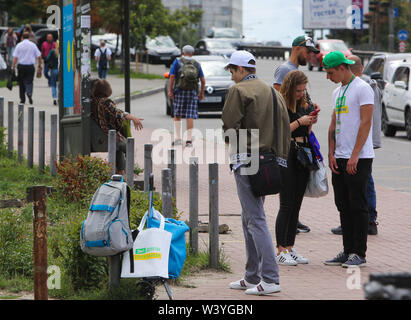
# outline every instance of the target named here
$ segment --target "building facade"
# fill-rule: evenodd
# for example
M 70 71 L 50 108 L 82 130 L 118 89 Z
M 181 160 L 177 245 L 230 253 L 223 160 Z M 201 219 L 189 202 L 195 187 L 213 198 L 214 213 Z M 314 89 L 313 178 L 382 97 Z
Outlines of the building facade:
M 225 27 L 230 27 L 234 28 L 243 34 L 243 0 L 162 0 L 164 6 L 172 12 L 172 11 L 186 7 L 193 9 L 199 9 L 204 10 L 199 32 L 201 36 L 204 36 L 211 27 L 216 27 L 220 28 Z

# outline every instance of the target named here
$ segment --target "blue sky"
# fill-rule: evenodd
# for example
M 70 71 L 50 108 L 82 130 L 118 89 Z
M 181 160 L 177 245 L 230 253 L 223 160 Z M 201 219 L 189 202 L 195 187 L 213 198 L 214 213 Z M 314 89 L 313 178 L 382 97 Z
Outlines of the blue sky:
M 243 0 L 243 34 L 248 38 L 252 38 L 261 41 L 275 40 L 281 42 L 283 46 L 291 46 L 293 39 L 300 35 L 304 34 L 304 30 L 302 28 L 302 0 Z

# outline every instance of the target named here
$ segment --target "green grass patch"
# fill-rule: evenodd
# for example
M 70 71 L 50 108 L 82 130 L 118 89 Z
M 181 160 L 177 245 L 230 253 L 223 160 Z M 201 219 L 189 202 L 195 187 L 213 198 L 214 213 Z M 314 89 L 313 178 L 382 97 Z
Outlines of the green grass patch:
M 108 163 L 99 158 L 87 157 L 79 157 L 62 161 L 57 166 L 57 178 L 52 177 L 47 169 L 43 172 L 39 172 L 38 167 L 28 169 L 26 159 L 22 164 L 18 164 L 15 152 L 12 158 L 7 157 L 4 128 L 0 128 L 0 200 L 23 199 L 23 208 L 0 208 L 0 289 L 7 292 L 3 297 L 14 299 L 22 291 L 33 292 L 33 204 L 26 201 L 26 188 L 38 185 L 53 186 L 56 192 L 47 196 L 47 216 L 48 266 L 56 266 L 60 272 L 60 288 L 49 289 L 49 296 L 58 299 L 92 300 L 153 299 L 154 293 L 147 284 L 137 279 L 121 279 L 119 288 L 112 290 L 108 288 L 108 265 L 106 257 L 96 257 L 82 253 L 79 240 L 82 221 L 87 217 L 90 200 L 98 186 L 108 181 L 110 172 Z M 130 224 L 132 229 L 136 229 L 148 207 L 148 196 L 140 191 L 131 189 Z M 186 277 L 208 268 L 209 254 L 205 252 L 196 255 L 188 254 L 181 276 L 175 283 L 179 284 Z M 229 272 L 230 268 L 224 253 L 220 251 L 220 269 Z M 162 203 L 160 195 L 155 193 L 153 201 L 154 208 L 161 211 Z M 174 207 L 173 218 L 180 219 L 181 213 Z

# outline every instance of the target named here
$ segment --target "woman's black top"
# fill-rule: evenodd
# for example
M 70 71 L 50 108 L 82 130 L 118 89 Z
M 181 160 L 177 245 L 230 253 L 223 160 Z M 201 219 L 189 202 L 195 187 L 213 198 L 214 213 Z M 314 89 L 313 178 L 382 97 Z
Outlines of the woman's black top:
M 288 109 L 288 113 L 289 117 L 291 123 L 295 121 L 301 117 L 305 115 L 309 115 L 310 112 L 314 111 L 314 108 L 309 106 L 306 108 L 299 106 L 297 106 L 296 111 L 295 113 Z M 292 133 L 291 131 L 291 136 L 292 138 L 301 137 L 308 137 L 309 133 L 308 130 L 308 126 L 301 125 L 298 127 Z

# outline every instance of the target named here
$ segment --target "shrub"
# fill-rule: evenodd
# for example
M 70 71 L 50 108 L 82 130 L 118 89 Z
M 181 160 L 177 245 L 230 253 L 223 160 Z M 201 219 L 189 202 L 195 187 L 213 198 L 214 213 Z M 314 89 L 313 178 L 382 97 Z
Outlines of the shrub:
M 33 239 L 32 224 L 26 222 L 15 209 L 2 209 L 0 216 L 0 273 L 10 276 L 20 275 L 31 278 L 33 277 Z
M 77 155 L 75 158 L 67 158 L 56 165 L 57 177 L 57 186 L 64 198 L 71 202 L 83 201 L 86 203 L 90 201 L 93 194 L 101 184 L 108 181 L 111 175 L 111 167 L 107 162 L 99 158 L 88 156 Z

